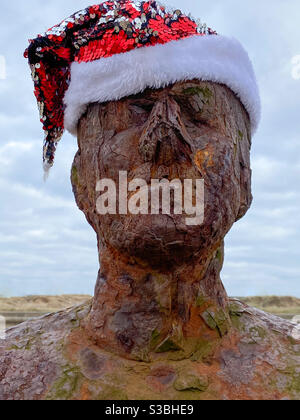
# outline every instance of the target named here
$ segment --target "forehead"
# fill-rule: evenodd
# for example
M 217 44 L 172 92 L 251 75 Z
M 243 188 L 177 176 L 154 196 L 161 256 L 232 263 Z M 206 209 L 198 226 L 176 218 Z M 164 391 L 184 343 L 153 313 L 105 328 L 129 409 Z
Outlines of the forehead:
M 166 87 L 162 89 L 147 89 L 141 93 L 124 98 L 120 100 L 99 104 L 94 103 L 89 106 L 87 112 L 80 122 L 79 127 L 86 125 L 91 117 L 96 125 L 95 115 L 101 116 L 98 120 L 103 131 L 113 131 L 117 133 L 124 131 L 133 130 L 137 127 L 144 125 L 155 112 L 159 113 L 161 108 L 155 106 L 169 98 L 177 103 L 181 121 L 187 128 L 190 132 L 196 132 L 196 136 L 199 134 L 197 130 L 205 128 L 222 136 L 236 139 L 243 138 L 248 139 L 249 146 L 251 143 L 251 127 L 249 115 L 239 99 L 227 86 L 212 82 L 207 82 L 196 80 L 179 82 Z M 159 121 L 159 114 L 156 119 Z

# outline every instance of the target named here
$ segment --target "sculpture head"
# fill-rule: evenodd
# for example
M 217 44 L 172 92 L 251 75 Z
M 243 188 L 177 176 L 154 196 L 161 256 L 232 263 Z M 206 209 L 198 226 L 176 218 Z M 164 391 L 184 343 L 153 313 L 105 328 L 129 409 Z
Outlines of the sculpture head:
M 155 1 L 139 2 L 132 0 L 121 0 L 117 2 L 106 2 L 84 9 L 65 20 L 31 42 L 25 53 L 29 60 L 46 137 L 44 148 L 44 162 L 46 171 L 53 165 L 55 150 L 65 128 L 78 136 L 79 146 L 73 169 L 73 184 L 77 202 L 98 234 L 99 246 L 111 247 L 129 256 L 141 259 L 153 265 L 172 264 L 187 261 L 219 246 L 232 224 L 245 213 L 251 202 L 249 152 L 251 130 L 258 126 L 260 106 L 259 94 L 252 65 L 246 52 L 237 40 L 219 35 L 200 20 L 164 6 Z M 98 180 L 107 179 L 118 181 L 120 171 L 128 172 L 128 181 L 139 178 L 149 183 L 151 179 L 180 179 L 205 179 L 205 221 L 199 226 L 187 226 L 184 215 L 114 215 L 98 216 L 96 210 L 96 186 Z
M 99 246 L 116 249 L 121 253 L 137 258 L 153 266 L 173 266 L 204 257 L 220 246 L 226 234 L 235 222 L 245 214 L 251 203 L 251 180 L 250 159 L 251 131 L 248 113 L 236 95 L 226 86 L 214 83 L 194 81 L 180 82 L 158 90 L 149 89 L 140 94 L 101 104 L 91 104 L 79 123 L 78 132 L 79 150 L 75 158 L 72 173 L 72 183 L 77 202 L 98 235 Z M 97 194 L 96 187 L 99 179 L 113 179 L 118 187 L 120 170 L 128 173 L 128 182 L 136 178 L 143 179 L 150 185 L 152 179 L 180 179 L 204 179 L 204 221 L 201 225 L 191 226 L 186 225 L 186 215 L 122 214 L 98 215 L 96 209 Z

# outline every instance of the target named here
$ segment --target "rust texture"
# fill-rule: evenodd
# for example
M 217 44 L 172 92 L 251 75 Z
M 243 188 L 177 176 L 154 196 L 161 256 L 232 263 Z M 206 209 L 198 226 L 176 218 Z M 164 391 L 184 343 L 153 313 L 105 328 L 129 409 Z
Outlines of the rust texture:
M 226 86 L 190 80 L 158 91 L 148 90 L 139 95 L 108 103 L 90 105 L 78 128 L 78 150 L 73 163 L 71 180 L 77 204 L 97 234 L 100 268 L 93 301 L 19 326 L 8 331 L 7 339 L 0 343 L 0 399 L 122 400 L 126 399 L 207 400 L 264 400 L 300 399 L 300 345 L 292 323 L 259 311 L 228 297 L 221 281 L 220 274 L 224 259 L 224 238 L 234 223 L 246 214 L 252 202 L 250 158 L 251 138 L 249 117 L 238 99 Z M 96 210 L 96 184 L 99 179 L 110 178 L 118 185 L 119 171 L 128 171 L 128 181 L 139 177 L 150 183 L 150 179 L 205 179 L 205 220 L 201 226 L 186 226 L 185 215 L 99 215 Z

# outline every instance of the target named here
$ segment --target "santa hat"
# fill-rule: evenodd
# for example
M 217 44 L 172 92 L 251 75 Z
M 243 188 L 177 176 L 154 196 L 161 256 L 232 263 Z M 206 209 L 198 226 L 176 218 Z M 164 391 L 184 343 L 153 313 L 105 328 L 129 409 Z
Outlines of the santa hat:
M 141 92 L 147 88 L 161 88 L 176 82 L 194 79 L 216 82 L 227 85 L 239 98 L 249 114 L 253 131 L 257 128 L 260 116 L 260 98 L 255 76 L 251 62 L 246 52 L 237 40 L 219 35 L 198 20 L 184 14 L 179 10 L 171 10 L 154 1 L 119 0 L 107 2 L 87 8 L 71 16 L 30 42 L 30 46 L 25 52 L 25 57 L 29 59 L 42 123 L 45 131 L 44 160 L 45 170 L 53 166 L 55 150 L 65 128 L 72 133 L 76 134 L 78 122 L 90 103 L 112 101 Z

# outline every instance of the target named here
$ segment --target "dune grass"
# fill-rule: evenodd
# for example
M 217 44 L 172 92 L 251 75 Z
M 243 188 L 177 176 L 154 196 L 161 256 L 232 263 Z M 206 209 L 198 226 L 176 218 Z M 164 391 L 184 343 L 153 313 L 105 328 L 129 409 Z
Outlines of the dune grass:
M 294 297 L 288 296 L 258 296 L 254 297 L 239 297 L 238 299 L 242 301 L 250 306 L 255 307 L 269 313 L 277 315 L 300 315 L 300 299 Z
M 57 311 L 80 304 L 90 299 L 92 296 L 84 295 L 62 295 L 58 296 L 30 296 L 20 297 L 6 298 L 0 297 L 0 311 L 4 313 L 5 312 L 35 312 L 42 313 L 53 312 Z
M 81 303 L 90 299 L 92 297 L 88 295 L 62 295 L 58 296 L 31 296 L 8 298 L 0 297 L 0 312 L 37 312 L 42 313 L 58 311 Z M 300 299 L 289 296 L 282 297 L 278 296 L 258 296 L 254 297 L 238 297 L 238 299 L 251 306 L 276 315 L 300 315 Z

